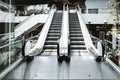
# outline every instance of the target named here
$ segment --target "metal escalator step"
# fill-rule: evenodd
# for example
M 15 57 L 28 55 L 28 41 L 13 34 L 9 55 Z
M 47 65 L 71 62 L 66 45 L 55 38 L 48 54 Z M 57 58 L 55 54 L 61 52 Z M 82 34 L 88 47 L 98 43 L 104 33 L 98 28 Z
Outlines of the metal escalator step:
M 54 26 L 56 27 L 50 27 L 49 31 L 50 30 L 61 30 L 61 29 L 60 25 L 59 27 Z
M 44 49 L 57 49 L 57 45 L 46 45 L 45 44 Z
M 70 24 L 74 25 L 77 24 L 79 25 L 79 21 L 70 21 Z
M 47 34 L 60 34 L 60 32 L 50 32 Z
M 70 26 L 68 27 L 73 28 L 79 28 L 81 27 L 77 24 L 72 25 L 74 24 L 70 24 Z
M 70 27 L 71 30 L 82 30 L 79 28 L 72 27 L 74 28 L 72 28 Z
M 55 23 L 62 23 L 61 20 L 61 18 L 57 17 L 57 19 L 54 18 L 52 22 Z
M 73 41 L 84 41 L 84 38 L 82 37 L 70 37 L 70 40 Z
M 79 32 L 77 33 L 81 32 L 82 34 L 82 31 L 78 31 L 70 30 L 70 32 Z
M 75 17 L 70 17 L 70 21 L 75 22 L 75 21 L 79 22 L 77 18 Z
M 57 17 L 58 18 L 62 18 L 62 14 L 60 13 L 61 14 L 58 13 L 56 14 L 55 14 L 53 18 Z
M 69 23 L 71 26 L 76 25 L 80 27 L 80 24 L 76 23 L 78 22 L 71 23 L 72 22 Z
M 57 52 L 57 49 L 43 49 L 43 52 Z
M 78 26 L 80 27 L 80 24 L 76 23 L 68 23 L 72 26 L 75 26 L 73 25 Z
M 48 30 L 61 30 L 61 28 L 59 27 L 52 27 Z
M 57 49 L 57 42 L 59 38 L 61 30 L 62 18 L 62 14 L 61 13 L 59 14 L 57 13 L 56 15 L 56 12 L 53 18 L 53 21 L 52 22 L 49 30 L 48 33 L 45 43 L 43 50 L 43 52 L 45 52 L 46 53 L 47 51 L 48 55 L 51 51 L 56 51 Z M 44 54 L 45 53 L 43 53 L 43 54 Z
M 50 32 L 55 33 L 60 33 L 60 30 L 49 30 L 49 33 L 52 33 Z
M 70 34 L 82 34 L 82 31 L 70 31 Z
M 82 50 L 80 49 L 85 50 L 86 48 L 86 46 L 84 45 L 71 45 L 70 48 L 72 51 L 73 49 L 80 50 L 78 49 Z
M 61 23 L 52 23 L 51 26 L 57 26 L 61 25 Z
M 78 24 L 70 24 L 70 26 L 68 27 L 73 28 L 75 27 L 78 28 L 76 27 L 80 28 L 80 25 Z
M 50 41 L 46 41 L 45 44 L 46 45 L 56 45 L 57 44 L 57 40 L 53 41 L 54 40 Z
M 73 27 L 75 28 L 70 28 L 68 29 L 75 30 L 80 30 L 82 29 L 78 28 Z
M 54 37 L 48 36 L 46 40 L 56 40 L 60 38 L 57 36 Z
M 60 36 L 60 34 L 50 33 L 47 35 L 52 37 L 53 36 Z
M 81 29 L 77 28 L 79 29 L 75 28 L 69 28 L 70 32 L 81 32 Z
M 59 25 L 51 25 L 51 28 L 53 28 L 56 27 L 54 28 L 61 27 L 60 23 Z
M 72 30 L 73 29 L 77 29 L 81 30 L 80 26 L 70 25 L 69 27 L 71 28 L 68 28 Z
M 85 42 L 83 41 L 70 41 L 70 45 L 85 45 Z
M 81 35 L 82 33 L 82 31 L 80 30 L 70 30 L 70 34 L 74 34 Z
M 69 17 L 70 19 L 69 18 L 70 22 L 69 20 L 70 27 L 69 25 L 70 29 L 69 27 L 70 33 L 70 51 L 74 51 L 75 50 L 79 51 L 82 50 L 86 50 L 86 48 L 84 40 L 81 29 L 78 18 L 76 13 L 70 13 Z
M 79 21 L 70 21 L 70 24 L 79 24 Z
M 70 37 L 83 37 L 83 35 L 81 34 L 77 34 L 73 33 L 75 34 L 70 34 Z
M 50 25 L 61 25 L 61 23 L 53 23 Z
M 61 32 L 61 29 L 49 29 L 49 31 L 52 30 L 56 31 L 54 30 L 56 30 L 60 32 Z
M 61 29 L 49 29 L 49 32 L 61 32 Z
M 56 38 L 52 37 L 48 37 L 47 36 L 46 41 L 55 41 L 59 39 L 59 37 L 54 37 Z
M 80 46 L 85 46 L 85 43 L 77 43 L 79 44 L 75 43 L 70 43 L 71 46 L 80 47 L 78 46 L 82 47 Z M 78 42 L 78 41 L 77 40 L 77 42 Z
M 58 20 L 54 20 L 53 23 L 61 23 L 60 19 L 56 19 Z

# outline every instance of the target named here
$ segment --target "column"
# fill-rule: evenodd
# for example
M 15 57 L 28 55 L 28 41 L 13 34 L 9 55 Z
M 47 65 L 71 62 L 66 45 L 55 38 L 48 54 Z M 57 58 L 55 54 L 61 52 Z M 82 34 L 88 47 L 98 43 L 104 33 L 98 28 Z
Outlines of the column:
M 117 31 L 116 26 L 115 24 L 111 30 L 112 30 L 112 46 L 113 50 L 116 50 L 116 38 L 117 36 L 116 35 Z
M 117 56 L 118 54 L 118 64 L 120 68 L 120 47 L 119 48 Z M 118 39 L 118 44 L 120 45 L 120 36 Z

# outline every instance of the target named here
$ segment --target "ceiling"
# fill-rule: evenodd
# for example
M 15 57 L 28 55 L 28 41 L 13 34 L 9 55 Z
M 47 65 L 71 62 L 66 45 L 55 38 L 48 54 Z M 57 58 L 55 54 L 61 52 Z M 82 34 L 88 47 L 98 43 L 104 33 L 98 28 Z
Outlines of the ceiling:
M 23 10 L 26 5 L 32 5 L 45 4 L 50 4 L 47 6 L 51 6 L 52 4 L 56 4 L 57 8 L 58 9 L 62 9 L 63 3 L 69 2 L 70 5 L 68 6 L 75 6 L 76 4 L 76 3 L 80 5 L 81 8 L 81 6 L 84 7 L 85 5 L 85 1 L 87 0 L 11 0 L 12 2 L 11 3 L 16 6 L 16 9 L 19 10 Z M 4 2 L 9 4 L 10 2 L 10 0 L 1 0 L 4 1 Z
M 67 1 L 65 0 L 11 0 L 13 4 L 14 3 L 16 5 L 30 5 L 43 4 L 50 4 L 62 1 Z M 66 0 L 69 1 L 71 3 L 77 2 L 81 3 L 85 3 L 86 0 Z M 9 0 L 1 0 L 8 3 L 11 1 Z

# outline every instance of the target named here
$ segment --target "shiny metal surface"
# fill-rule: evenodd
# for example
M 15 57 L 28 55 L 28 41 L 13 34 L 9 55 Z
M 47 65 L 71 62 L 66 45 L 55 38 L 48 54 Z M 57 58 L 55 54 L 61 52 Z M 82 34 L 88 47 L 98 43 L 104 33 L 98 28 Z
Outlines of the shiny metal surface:
M 69 41 L 68 43 L 69 39 L 69 18 L 68 9 L 66 10 L 65 8 L 69 8 L 64 5 L 63 8 L 63 12 L 62 23 L 61 36 L 59 42 L 59 56 L 68 56 L 69 55 L 68 52 L 68 45 Z
M 34 60 L 32 62 L 28 63 L 28 64 L 24 62 L 25 63 L 23 63 L 10 73 L 8 74 L 4 80 L 7 79 L 108 79 L 106 80 L 114 79 L 119 80 L 120 78 L 110 66 L 105 62 L 97 63 L 91 55 L 87 54 L 88 55 L 75 56 L 71 56 L 71 61 L 68 63 L 64 61 L 61 63 L 60 64 L 57 60 L 57 57 L 55 56 L 36 56 Z

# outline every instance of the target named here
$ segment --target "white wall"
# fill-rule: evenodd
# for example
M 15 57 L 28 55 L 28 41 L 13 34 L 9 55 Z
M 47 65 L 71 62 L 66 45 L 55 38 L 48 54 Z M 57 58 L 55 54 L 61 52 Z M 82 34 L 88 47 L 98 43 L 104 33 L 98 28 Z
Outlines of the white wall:
M 14 13 L 10 13 L 12 14 L 5 12 L 4 12 L 0 10 L 0 22 L 14 22 Z M 10 15 L 11 15 L 12 16 L 10 16 Z M 11 20 L 10 18 L 11 17 Z
M 107 9 L 108 3 L 107 5 L 108 0 L 86 0 L 86 4 L 85 2 L 87 10 L 88 13 L 88 9 L 92 9 L 97 8 L 99 9 L 99 13 L 105 13 Z
M 39 14 L 37 15 L 40 19 L 39 18 L 40 22 L 39 20 L 40 23 L 45 23 L 47 18 L 49 14 Z M 18 23 L 20 22 L 29 16 L 16 16 L 15 19 L 15 21 L 13 22 Z
M 10 18 L 10 14 L 6 12 L 4 12 L 0 10 L 0 22 L 4 22 L 5 23 L 5 22 L 20 23 L 23 20 L 29 16 L 14 16 L 14 13 L 11 14 L 11 20 L 9 19 Z M 41 18 L 39 19 L 40 21 L 38 22 L 45 23 L 45 22 L 49 14 L 40 14 L 40 15 L 39 14 L 37 16 L 39 16 L 39 18 Z M 41 19 L 41 20 L 40 19 Z
M 91 24 L 104 24 L 105 19 L 106 20 L 108 24 L 113 24 L 113 19 L 114 17 L 112 15 L 108 14 L 82 14 L 86 24 L 88 24 L 89 21 L 91 21 Z
M 113 16 L 109 14 L 83 14 L 83 17 L 87 25 L 88 21 L 91 21 L 92 24 L 103 24 L 105 19 L 107 22 L 107 23 L 111 23 L 109 24 L 113 23 Z M 16 16 L 13 20 L 12 18 L 12 22 L 15 23 L 19 23 L 23 20 L 29 16 L 18 16 L 20 17 Z M 8 16 L 9 15 L 5 13 L 4 16 L 2 13 L 2 16 L 0 12 L 0 22 L 9 22 Z M 39 21 L 40 20 L 39 22 L 41 23 L 45 23 L 46 20 L 49 14 L 43 14 L 45 15 L 39 14 L 39 19 L 40 17 Z
M 108 3 L 109 0 L 86 0 L 86 4 L 85 2 L 86 6 L 86 14 L 83 14 L 84 19 L 87 25 L 90 20 L 91 22 L 91 24 L 104 24 L 105 19 L 106 20 L 108 24 L 113 24 L 114 22 L 113 23 L 114 16 L 113 16 L 107 11 L 109 10 L 108 7 L 109 4 Z M 88 9 L 95 9 L 93 8 L 98 8 L 98 14 L 88 14 Z

